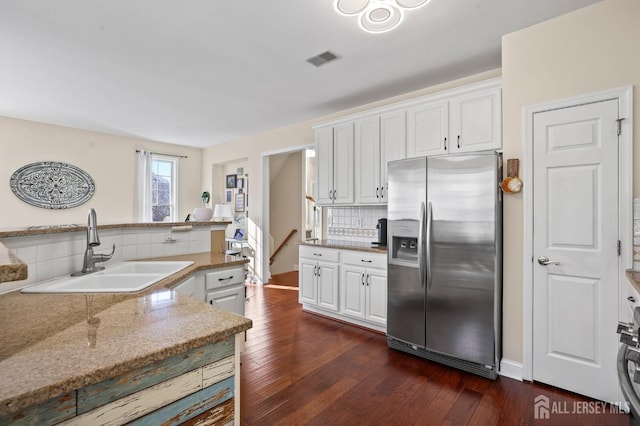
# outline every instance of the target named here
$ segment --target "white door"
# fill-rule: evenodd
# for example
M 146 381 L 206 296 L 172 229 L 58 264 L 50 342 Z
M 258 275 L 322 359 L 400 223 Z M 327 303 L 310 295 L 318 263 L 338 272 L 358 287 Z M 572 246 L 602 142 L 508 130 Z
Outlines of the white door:
M 533 205 L 533 379 L 545 383 L 604 401 L 617 401 L 616 356 L 618 345 L 616 330 L 618 314 L 618 138 L 617 134 L 618 100 L 610 100 L 537 113 L 533 117 Z

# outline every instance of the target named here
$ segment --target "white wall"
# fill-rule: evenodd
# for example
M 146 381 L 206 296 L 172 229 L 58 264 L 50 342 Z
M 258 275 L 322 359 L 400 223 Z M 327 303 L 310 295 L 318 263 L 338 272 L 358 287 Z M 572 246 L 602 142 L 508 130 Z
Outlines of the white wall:
M 504 158 L 523 158 L 524 150 L 523 107 L 623 86 L 640 84 L 640 59 L 638 43 L 640 39 L 640 2 L 636 0 L 607 0 L 594 5 L 505 36 L 502 41 L 503 109 L 503 136 Z M 523 337 L 522 331 L 523 287 L 523 198 L 523 193 L 504 197 L 504 357 L 516 361 L 522 361 Z M 636 132 L 634 136 L 634 191 L 636 198 L 640 193 L 640 155 L 638 130 L 640 125 L 640 98 L 635 88 L 633 108 L 636 112 L 633 122 Z M 530 190 L 530 182 L 524 182 L 523 192 Z
M 293 228 L 298 231 L 281 250 L 274 259 L 271 269 L 271 274 L 277 274 L 294 270 L 294 265 L 298 265 L 298 247 L 295 241 L 300 241 L 304 236 L 301 220 L 302 216 L 302 201 L 301 197 L 303 185 L 302 170 L 304 150 L 298 152 L 270 157 L 270 228 L 270 233 L 274 241 L 274 251 L 280 245 Z M 281 160 L 282 164 L 275 166 Z
M 138 203 L 136 193 L 136 168 L 137 162 L 136 149 L 148 148 L 154 152 L 185 155 L 189 158 L 179 160 L 179 219 L 183 219 L 195 207 L 200 206 L 202 189 L 201 149 L 110 135 L 0 116 L 0 206 L 0 229 L 39 225 L 86 223 L 86 212 L 91 206 L 97 210 L 99 224 L 126 223 L 138 222 Z M 82 169 L 92 177 L 96 187 L 94 196 L 86 203 L 75 208 L 58 210 L 38 208 L 24 203 L 13 194 L 9 186 L 10 176 L 22 166 L 39 161 L 51 161 L 69 163 Z

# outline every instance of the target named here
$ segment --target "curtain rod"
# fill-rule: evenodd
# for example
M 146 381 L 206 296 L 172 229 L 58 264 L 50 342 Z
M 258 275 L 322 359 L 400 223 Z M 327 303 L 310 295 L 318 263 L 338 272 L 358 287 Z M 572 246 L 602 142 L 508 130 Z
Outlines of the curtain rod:
M 150 152 L 150 154 L 162 155 L 167 156 L 174 157 L 183 158 L 187 159 L 188 157 L 184 155 L 181 155 L 164 153 Z M 140 153 L 141 152 L 140 150 L 136 150 L 136 153 Z

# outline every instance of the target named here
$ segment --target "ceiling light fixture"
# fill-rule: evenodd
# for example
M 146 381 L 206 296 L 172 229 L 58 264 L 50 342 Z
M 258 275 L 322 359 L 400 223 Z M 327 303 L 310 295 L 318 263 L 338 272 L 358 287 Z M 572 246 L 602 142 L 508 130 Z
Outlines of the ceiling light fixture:
M 403 18 L 404 10 L 410 10 L 419 8 L 427 4 L 431 0 L 334 0 L 334 7 L 339 14 L 347 16 L 357 16 L 359 25 L 364 31 L 372 33 L 382 33 L 392 30 L 400 24 Z

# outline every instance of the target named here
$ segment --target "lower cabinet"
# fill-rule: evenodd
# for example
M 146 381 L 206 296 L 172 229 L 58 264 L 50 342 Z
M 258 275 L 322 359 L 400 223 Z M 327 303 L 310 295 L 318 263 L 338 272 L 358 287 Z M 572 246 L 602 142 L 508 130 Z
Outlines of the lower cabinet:
M 235 266 L 233 267 L 212 269 L 210 270 L 198 271 L 175 286 L 174 285 L 173 290 L 180 293 L 194 298 L 215 306 L 244 316 L 245 298 L 245 272 L 243 266 Z
M 243 267 L 234 267 L 230 268 L 218 269 L 205 273 L 205 287 L 206 291 L 205 302 L 215 306 L 244 316 L 245 309 L 245 285 L 244 287 L 245 276 Z
M 370 269 L 348 265 L 344 265 L 342 271 L 341 279 L 342 297 L 342 307 L 341 312 L 346 315 L 376 323 L 386 327 L 387 296 L 387 277 L 386 270 L 380 269 Z
M 386 333 L 387 289 L 386 254 L 376 253 L 300 246 L 299 275 L 299 300 L 305 310 L 325 315 Z
M 0 418 L 0 424 L 23 425 L 118 425 L 122 424 L 137 425 L 177 425 L 189 421 L 199 425 L 216 420 L 212 424 L 239 424 L 240 394 L 240 361 L 239 348 L 243 338 L 241 333 L 221 341 L 190 350 L 109 379 L 77 389 L 69 394 L 27 408 L 19 412 Z

